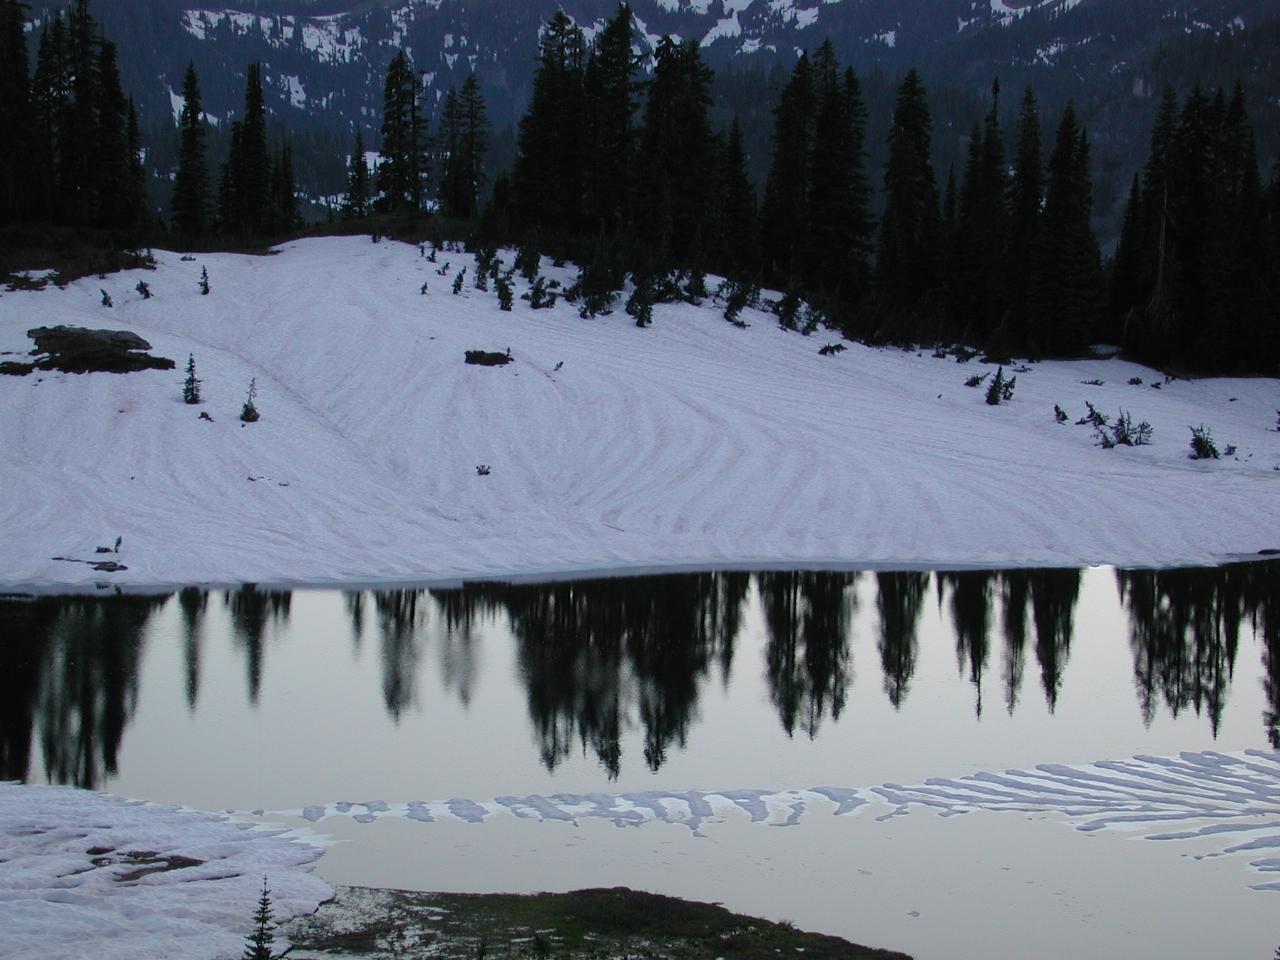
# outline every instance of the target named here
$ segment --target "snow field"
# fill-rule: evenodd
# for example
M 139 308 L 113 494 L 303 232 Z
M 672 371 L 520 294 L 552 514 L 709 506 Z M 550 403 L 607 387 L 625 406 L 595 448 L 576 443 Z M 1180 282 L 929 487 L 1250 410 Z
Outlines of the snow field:
M 1039 363 L 1019 374 L 1013 402 L 992 408 L 963 380 L 988 366 L 854 344 L 834 358 L 816 352 L 836 334 L 804 336 L 779 330 L 772 315 L 748 309 L 744 331 L 725 323 L 717 306 L 658 305 L 651 329 L 639 330 L 623 312 L 583 321 L 573 305 L 500 312 L 495 295 L 474 290 L 470 255 L 440 252 L 445 277 L 412 246 L 357 237 L 292 242 L 270 256 L 157 254 L 158 268 L 78 281 L 64 289 L 0 293 L 0 351 L 27 352 L 29 327 L 62 323 L 134 330 L 179 365 L 173 372 L 0 377 L 0 584 L 36 591 L 187 584 L 415 581 L 644 566 L 843 563 L 857 566 L 1212 563 L 1280 546 L 1278 383 L 1270 378 L 1176 381 L 1154 390 L 1159 373 L 1117 360 Z M 1087 400 L 1113 418 L 1121 407 L 1155 427 L 1152 446 L 1101 450 L 1088 427 L 1053 422 L 1055 402 L 1077 420 Z M 1188 460 L 1188 427 L 1204 423 L 1236 457 L 1204 463 Z M 105 574 L 52 557 L 88 558 L 121 535 L 123 572 Z M 510 350 L 516 362 L 497 369 L 463 365 L 464 349 Z M 194 354 L 205 402 L 196 408 L 180 401 L 187 354 Z M 256 378 L 261 422 L 243 427 L 237 418 L 251 378 Z M 452 276 L 467 266 L 464 294 L 450 295 Z M 213 293 L 200 297 L 196 280 L 207 266 Z M 155 297 L 145 302 L 132 289 L 145 278 Z M 101 307 L 99 287 L 111 293 L 115 309 Z
M 281 830 L 266 830 L 218 816 L 68 788 L 27 786 L 7 783 L 0 785 L 0 953 L 10 959 L 77 960 L 90 955 L 101 960 L 167 960 L 174 957 L 193 959 L 240 956 L 265 876 L 276 921 L 312 912 L 334 892 L 306 866 L 321 855 L 318 847 L 287 838 Z M 182 866 L 178 856 L 200 863 Z

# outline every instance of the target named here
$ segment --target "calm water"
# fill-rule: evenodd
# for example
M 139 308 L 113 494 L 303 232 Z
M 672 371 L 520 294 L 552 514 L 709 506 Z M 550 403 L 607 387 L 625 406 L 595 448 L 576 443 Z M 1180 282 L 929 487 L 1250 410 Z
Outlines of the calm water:
M 248 811 L 338 840 L 318 865 L 331 880 L 424 888 L 533 890 L 622 883 L 692 896 L 929 956 L 983 956 L 993 932 L 1036 940 L 1039 956 L 1158 947 L 1164 956 L 1267 955 L 1280 939 L 1273 894 L 1248 889 L 1259 878 L 1240 857 L 1194 859 L 1221 850 L 1150 843 L 1113 831 L 1067 831 L 1063 811 L 834 817 L 804 790 L 850 791 L 1051 764 L 1280 747 L 1280 563 L 1200 570 L 700 573 L 415 591 L 185 591 L 169 596 L 0 603 L 0 778 L 71 784 L 208 809 Z M 516 816 L 468 815 L 500 798 L 564 796 L 644 809 L 637 829 L 617 830 L 618 816 L 559 818 L 505 801 Z M 719 808 L 691 831 L 684 796 L 769 792 L 767 814 L 728 816 Z M 338 801 L 364 802 L 367 824 L 353 821 Z M 435 818 L 401 815 L 409 800 L 431 805 Z

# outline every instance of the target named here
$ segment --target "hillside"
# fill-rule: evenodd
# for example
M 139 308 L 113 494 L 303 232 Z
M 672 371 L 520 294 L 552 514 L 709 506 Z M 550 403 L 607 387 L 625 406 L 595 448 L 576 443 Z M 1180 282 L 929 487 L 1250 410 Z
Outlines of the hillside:
M 852 344 L 837 356 L 818 355 L 828 337 L 783 332 L 770 314 L 748 310 L 746 330 L 727 325 L 716 306 L 659 305 L 651 329 L 638 329 L 624 313 L 582 321 L 570 304 L 502 313 L 492 292 L 450 293 L 452 274 L 473 258 L 455 252 L 446 278 L 412 246 L 364 238 L 300 240 L 270 256 L 157 254 L 158 268 L 0 296 L 0 352 L 26 353 L 28 328 L 59 323 L 133 330 L 178 364 L 176 370 L 0 377 L 0 529 L 0 581 L 11 588 L 42 590 L 191 583 L 415 580 L 667 565 L 1208 563 L 1280 546 L 1280 434 L 1276 433 L 1277 382 L 1265 379 L 1162 382 L 1154 371 L 1116 360 L 1039 363 L 1019 373 L 1013 401 L 993 408 L 963 382 L 989 366 Z M 1102 450 L 1087 427 L 1054 422 L 1054 403 L 1079 419 L 1087 401 L 1112 417 L 1121 407 L 1155 427 L 1152 446 Z M 1188 460 L 1188 426 L 1203 424 L 1236 453 L 1215 461 Z M 102 574 L 79 562 L 118 538 L 123 571 Z M 201 407 L 182 404 L 182 368 L 191 353 L 204 387 Z M 514 362 L 501 368 L 464 365 L 467 349 L 510 351 Z M 254 377 L 261 422 L 242 426 L 237 416 Z M 213 292 L 201 297 L 196 281 L 207 267 Z M 133 290 L 141 277 L 156 295 L 145 301 Z

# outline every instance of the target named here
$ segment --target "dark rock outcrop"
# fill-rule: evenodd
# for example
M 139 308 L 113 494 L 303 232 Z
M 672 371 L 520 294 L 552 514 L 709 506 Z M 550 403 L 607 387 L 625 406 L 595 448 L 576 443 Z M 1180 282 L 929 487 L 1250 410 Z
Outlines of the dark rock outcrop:
M 36 343 L 35 355 L 48 354 L 45 358 L 36 360 L 34 367 L 43 370 L 57 370 L 70 373 L 101 372 L 123 373 L 149 369 L 174 369 L 175 360 L 150 355 L 151 344 L 133 332 L 125 330 L 92 329 L 60 325 L 55 327 L 42 327 L 29 330 L 28 334 Z M 16 373 L 28 371 L 4 371 Z

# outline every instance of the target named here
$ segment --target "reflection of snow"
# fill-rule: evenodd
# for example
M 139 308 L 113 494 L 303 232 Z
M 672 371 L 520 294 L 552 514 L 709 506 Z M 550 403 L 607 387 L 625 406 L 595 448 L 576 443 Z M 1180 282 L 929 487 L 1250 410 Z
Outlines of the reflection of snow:
M 542 822 L 600 820 L 622 827 L 662 822 L 685 826 L 700 836 L 704 826 L 746 813 L 752 823 L 774 826 L 795 825 L 816 802 L 835 804 L 834 815 L 841 816 L 863 810 L 878 811 L 877 822 L 925 808 L 945 818 L 975 811 L 1052 812 L 1064 815 L 1085 833 L 1108 828 L 1145 831 L 1145 839 L 1157 841 L 1221 838 L 1224 854 L 1276 851 L 1279 855 L 1251 861 L 1251 865 L 1264 873 L 1280 873 L 1280 754 L 1251 750 L 1236 754 L 1186 752 L 1175 757 L 1142 756 L 1123 761 L 1104 761 L 1082 766 L 1043 764 L 1032 769 L 929 779 L 918 785 L 885 784 L 869 788 L 821 787 L 792 791 L 738 790 L 501 797 L 481 803 L 467 800 L 317 804 L 276 815 L 300 816 L 312 822 L 343 815 L 365 824 L 386 816 L 427 823 L 449 819 L 479 824 L 502 814 Z M 1280 890 L 1280 880 L 1255 884 L 1253 889 Z
M 202 958 L 239 956 L 265 875 L 277 921 L 311 912 L 332 895 L 331 887 L 302 867 L 320 856 L 318 848 L 288 838 L 279 831 L 263 830 L 219 816 L 67 788 L 0 784 L 0 951 L 2 956 L 108 960 L 155 956 Z

